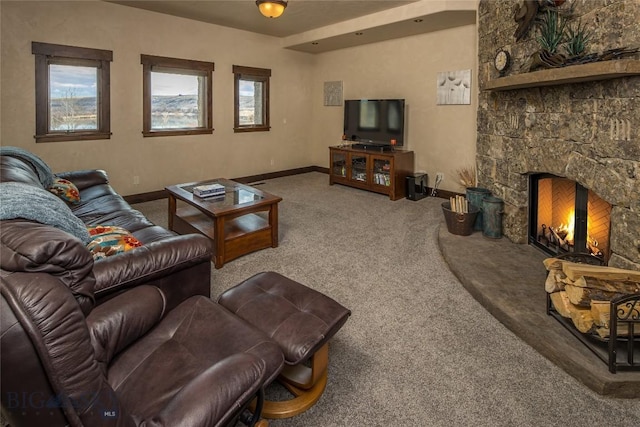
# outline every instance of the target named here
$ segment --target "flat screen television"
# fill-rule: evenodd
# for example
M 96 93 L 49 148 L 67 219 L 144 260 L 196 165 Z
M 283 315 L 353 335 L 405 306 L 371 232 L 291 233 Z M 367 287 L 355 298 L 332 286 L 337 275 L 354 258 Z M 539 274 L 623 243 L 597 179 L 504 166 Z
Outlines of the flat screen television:
M 404 146 L 404 133 L 405 99 L 362 99 L 360 100 L 345 100 L 344 111 L 344 134 L 347 140 L 372 145 L 390 146 L 392 138 L 396 140 L 396 146 Z

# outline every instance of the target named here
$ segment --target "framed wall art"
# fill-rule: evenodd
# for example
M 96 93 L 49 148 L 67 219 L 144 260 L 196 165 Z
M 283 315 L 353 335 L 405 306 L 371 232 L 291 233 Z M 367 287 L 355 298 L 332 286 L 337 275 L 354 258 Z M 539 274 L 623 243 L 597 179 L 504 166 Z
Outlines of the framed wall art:
M 437 105 L 449 105 L 464 104 L 469 105 L 471 100 L 471 69 L 465 70 L 439 72 L 437 76 Z
M 324 82 L 324 106 L 341 106 L 343 102 L 343 86 L 342 81 L 331 81 L 327 82 Z

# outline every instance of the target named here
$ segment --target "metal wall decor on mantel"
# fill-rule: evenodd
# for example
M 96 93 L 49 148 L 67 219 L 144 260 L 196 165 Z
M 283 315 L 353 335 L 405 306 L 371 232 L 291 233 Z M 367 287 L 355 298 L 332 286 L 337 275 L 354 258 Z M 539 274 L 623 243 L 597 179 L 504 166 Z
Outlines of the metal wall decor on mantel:
M 573 65 L 613 60 L 636 56 L 640 49 L 636 46 L 628 46 L 605 49 L 601 52 L 594 52 L 588 53 L 588 48 L 598 33 L 592 22 L 594 18 L 586 18 L 584 14 L 580 15 L 576 10 L 582 8 L 576 6 L 576 2 L 568 2 L 564 0 L 525 0 L 513 6 L 513 17 L 518 26 L 514 34 L 516 42 L 529 38 L 534 38 L 539 44 L 539 48 L 528 57 L 520 67 L 521 72 L 528 72 L 543 69 L 563 67 Z M 529 34 L 531 28 L 536 28 L 536 36 Z M 596 15 L 595 22 L 599 22 Z M 502 71 L 500 76 L 505 75 Z

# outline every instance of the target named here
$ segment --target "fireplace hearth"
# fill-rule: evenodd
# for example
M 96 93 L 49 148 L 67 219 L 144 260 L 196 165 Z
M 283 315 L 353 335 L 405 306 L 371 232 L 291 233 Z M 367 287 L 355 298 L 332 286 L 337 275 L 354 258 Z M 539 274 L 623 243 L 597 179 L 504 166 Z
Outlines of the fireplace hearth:
M 531 174 L 529 189 L 530 204 L 529 242 L 551 255 L 566 254 L 570 253 L 589 254 L 597 258 L 606 264 L 609 258 L 609 244 L 611 205 L 599 197 L 592 191 L 572 180 L 549 174 Z

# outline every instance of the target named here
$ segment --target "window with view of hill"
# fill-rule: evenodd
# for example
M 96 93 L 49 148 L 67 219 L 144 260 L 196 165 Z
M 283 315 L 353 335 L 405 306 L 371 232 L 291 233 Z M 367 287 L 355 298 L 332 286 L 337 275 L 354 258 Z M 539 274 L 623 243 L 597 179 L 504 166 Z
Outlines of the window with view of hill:
M 269 112 L 269 84 L 271 73 L 270 69 L 257 68 L 233 65 L 234 81 L 234 132 L 270 131 Z
M 95 139 L 110 139 L 110 99 L 109 86 L 112 51 L 35 42 L 32 42 L 32 52 L 35 56 L 36 104 L 36 142 L 46 142 Z
M 190 60 L 145 55 L 141 55 L 141 62 L 143 66 L 143 136 L 150 136 L 189 135 L 212 133 L 212 74 L 214 70 L 214 63 Z

